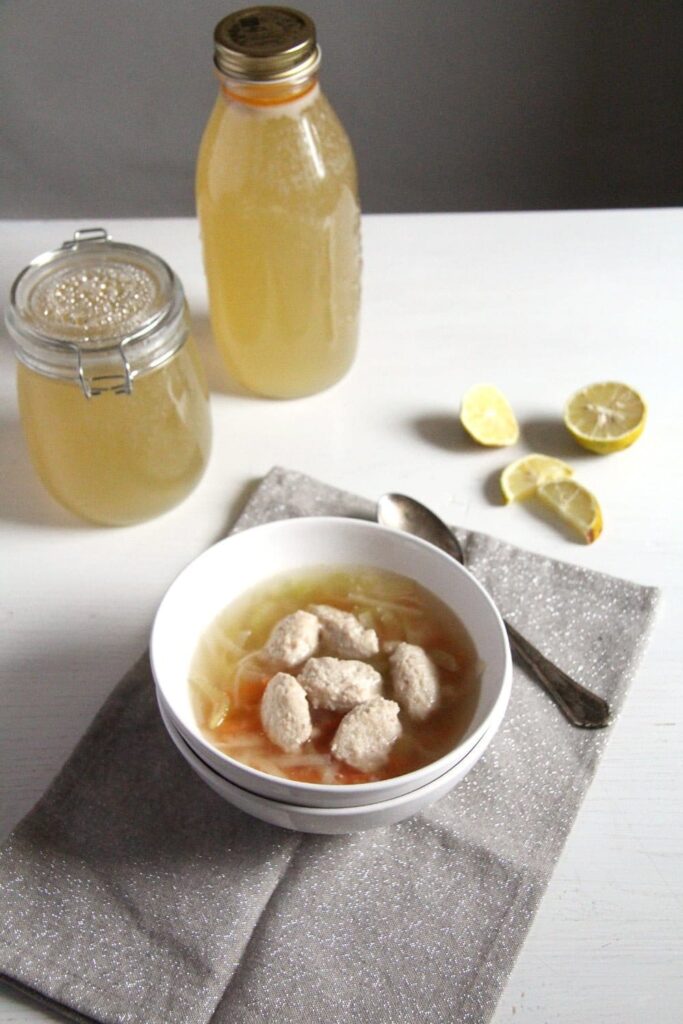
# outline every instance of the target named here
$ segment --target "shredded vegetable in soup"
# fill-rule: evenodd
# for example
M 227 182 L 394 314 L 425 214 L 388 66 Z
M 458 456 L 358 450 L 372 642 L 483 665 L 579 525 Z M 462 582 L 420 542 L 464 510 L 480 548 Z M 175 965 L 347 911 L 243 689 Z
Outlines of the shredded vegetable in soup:
M 255 769 L 292 780 L 320 784 L 356 784 L 407 774 L 443 756 L 460 741 L 473 717 L 479 693 L 480 668 L 474 646 L 458 618 L 435 595 L 408 578 L 376 568 L 322 567 L 279 576 L 257 586 L 221 612 L 202 636 L 191 665 L 190 684 L 195 714 L 205 736 L 222 752 Z

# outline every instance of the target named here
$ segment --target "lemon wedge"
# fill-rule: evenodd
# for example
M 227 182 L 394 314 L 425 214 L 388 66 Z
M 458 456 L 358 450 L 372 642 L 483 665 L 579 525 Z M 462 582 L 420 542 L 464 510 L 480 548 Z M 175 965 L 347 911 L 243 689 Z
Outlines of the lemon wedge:
M 519 438 L 519 428 L 512 409 L 504 395 L 494 385 L 477 385 L 468 390 L 464 396 L 461 404 L 460 419 L 464 428 L 474 440 L 483 445 L 500 447 L 514 444 Z
M 604 454 L 625 449 L 636 441 L 644 429 L 647 411 L 645 402 L 635 390 L 624 384 L 616 382 L 605 382 L 589 385 L 576 392 L 567 402 L 564 411 L 564 421 L 568 430 L 580 445 L 593 452 Z
M 590 491 L 575 480 L 566 479 L 545 483 L 538 487 L 537 494 L 546 505 L 553 509 L 562 519 L 579 533 L 587 543 L 592 543 L 601 535 L 603 522 L 601 510 L 598 501 Z
M 540 485 L 553 481 L 567 479 L 573 475 L 573 468 L 557 458 L 541 454 L 529 454 L 517 460 L 506 467 L 501 474 L 500 483 L 503 496 L 507 503 L 527 498 L 534 494 Z

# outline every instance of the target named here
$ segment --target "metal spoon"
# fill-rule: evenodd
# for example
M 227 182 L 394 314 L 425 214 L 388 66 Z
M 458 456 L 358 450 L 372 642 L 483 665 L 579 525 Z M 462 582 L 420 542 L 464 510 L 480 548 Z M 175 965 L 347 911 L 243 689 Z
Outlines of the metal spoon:
M 610 713 L 607 702 L 574 680 L 544 656 L 509 623 L 504 622 L 512 649 L 538 680 L 573 725 L 585 728 L 600 728 L 608 725 Z M 381 525 L 417 536 L 437 546 L 463 565 L 465 561 L 463 550 L 453 531 L 434 513 L 416 500 L 402 494 L 390 493 L 382 496 L 377 503 L 376 518 Z

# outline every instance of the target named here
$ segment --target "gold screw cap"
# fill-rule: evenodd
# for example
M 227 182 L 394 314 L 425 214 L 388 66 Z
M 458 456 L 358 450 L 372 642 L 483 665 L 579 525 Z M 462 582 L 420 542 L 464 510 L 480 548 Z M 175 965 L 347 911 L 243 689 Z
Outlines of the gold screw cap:
M 220 21 L 214 31 L 214 62 L 219 71 L 228 77 L 241 80 L 259 82 L 288 81 L 313 74 L 320 63 L 320 50 L 317 44 L 315 25 L 308 16 L 293 8 L 274 6 L 256 6 L 232 13 Z

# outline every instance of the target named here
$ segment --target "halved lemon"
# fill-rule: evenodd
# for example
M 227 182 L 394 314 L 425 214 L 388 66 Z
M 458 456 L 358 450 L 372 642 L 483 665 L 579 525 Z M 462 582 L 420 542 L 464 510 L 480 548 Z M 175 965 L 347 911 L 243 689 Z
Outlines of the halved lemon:
M 519 428 L 513 410 L 504 395 L 494 385 L 477 385 L 468 390 L 462 400 L 460 418 L 462 425 L 474 440 L 483 445 L 500 447 L 514 444 L 519 438 Z
M 545 483 L 568 478 L 573 475 L 573 468 L 557 458 L 541 454 L 529 454 L 517 460 L 506 467 L 501 474 L 500 481 L 501 489 L 506 502 L 525 499 L 534 494 L 539 486 Z
M 538 487 L 537 493 L 544 503 L 555 511 L 564 521 L 577 530 L 587 543 L 592 543 L 601 535 L 603 523 L 601 509 L 595 496 L 586 488 L 575 480 L 566 479 L 549 482 Z
M 605 382 L 589 385 L 576 392 L 567 402 L 564 411 L 564 420 L 566 427 L 579 444 L 590 451 L 603 454 L 625 449 L 636 441 L 644 429 L 647 411 L 645 402 L 635 390 L 624 384 L 616 382 Z

